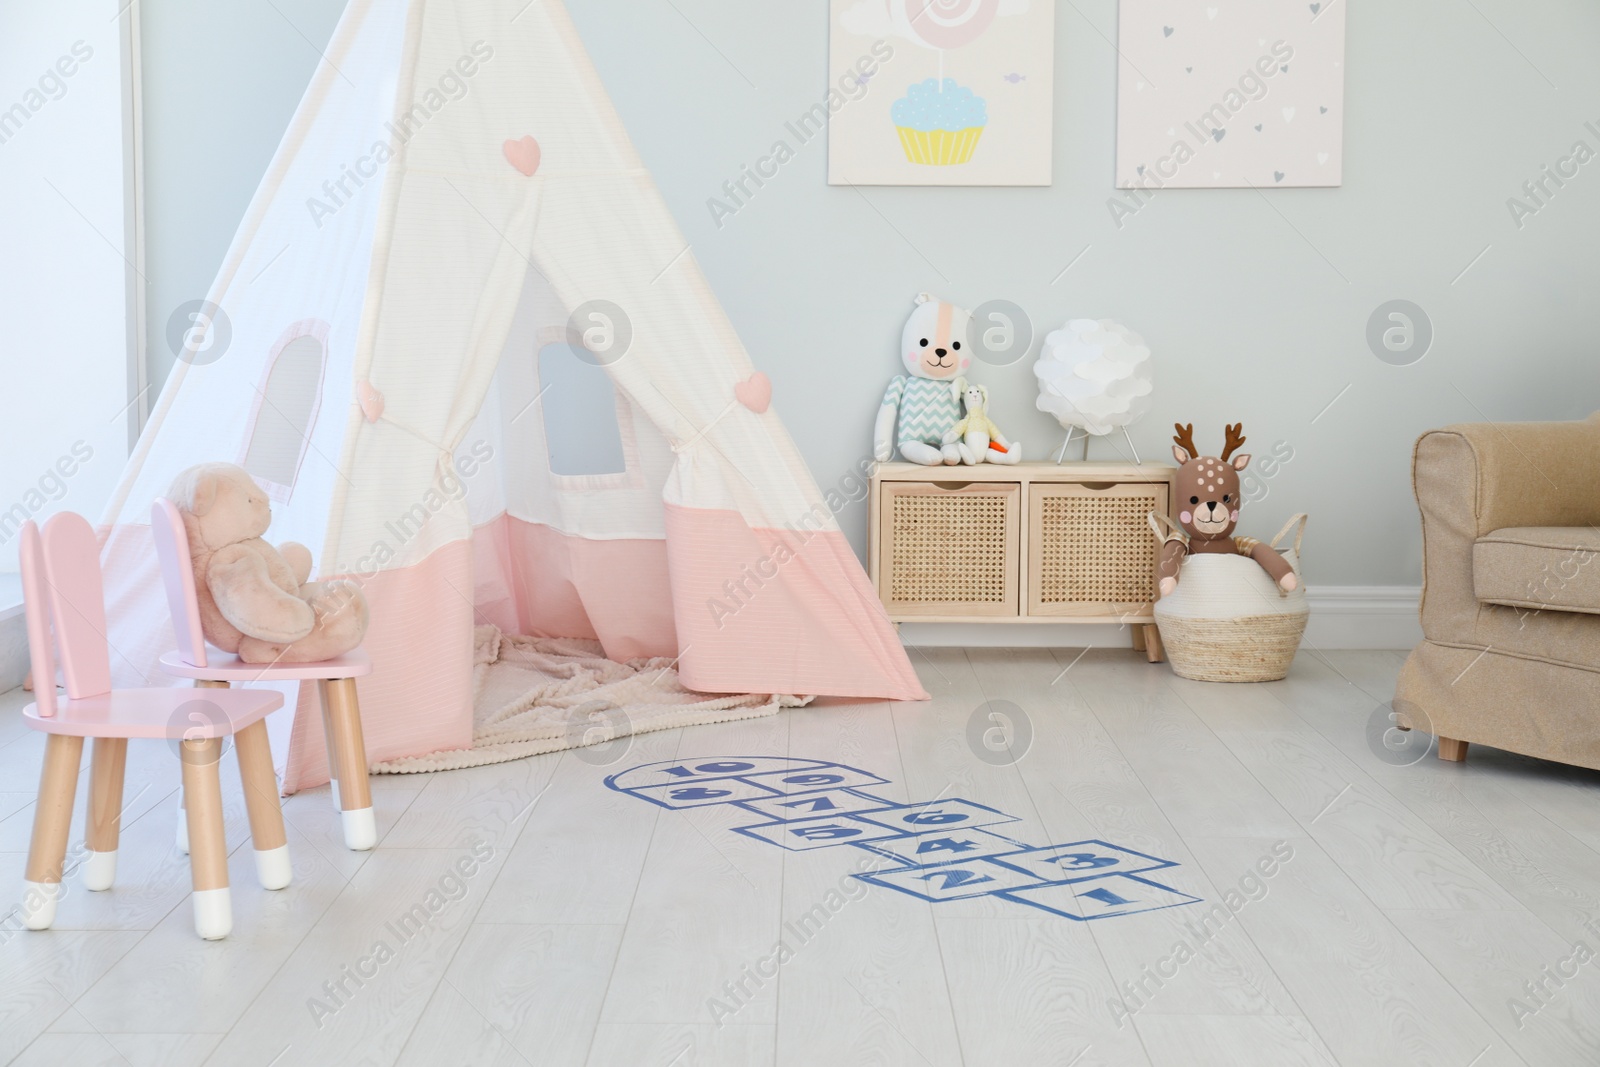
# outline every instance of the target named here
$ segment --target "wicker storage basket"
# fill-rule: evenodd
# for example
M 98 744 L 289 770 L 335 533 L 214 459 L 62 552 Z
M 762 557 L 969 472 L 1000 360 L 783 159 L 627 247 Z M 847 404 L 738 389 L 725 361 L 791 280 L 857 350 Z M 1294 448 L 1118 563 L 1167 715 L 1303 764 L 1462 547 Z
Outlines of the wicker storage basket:
M 1210 682 L 1254 682 L 1280 680 L 1287 675 L 1310 615 L 1303 579 L 1293 592 L 1284 593 L 1254 559 L 1236 554 L 1195 554 L 1183 559 L 1177 590 L 1156 602 L 1153 613 L 1174 670 L 1180 677 Z M 1293 548 L 1278 549 L 1299 577 L 1299 559 L 1306 514 L 1293 516 L 1270 544 L 1274 549 L 1291 529 L 1296 529 Z M 1151 524 L 1160 539 L 1165 536 L 1157 525 L 1153 512 Z

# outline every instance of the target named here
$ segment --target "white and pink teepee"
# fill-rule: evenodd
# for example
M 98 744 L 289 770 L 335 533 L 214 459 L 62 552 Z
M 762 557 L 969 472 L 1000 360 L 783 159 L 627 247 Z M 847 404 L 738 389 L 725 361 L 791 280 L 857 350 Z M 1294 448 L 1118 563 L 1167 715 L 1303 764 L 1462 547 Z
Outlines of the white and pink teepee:
M 148 524 L 150 504 L 182 469 L 207 459 L 239 462 L 274 498 L 272 539 L 311 546 L 319 576 L 358 580 L 371 603 L 374 673 L 360 694 L 373 761 L 470 746 L 473 625 L 489 621 L 510 632 L 598 639 L 609 657 L 676 656 L 683 683 L 697 690 L 916 699 L 925 695 L 883 610 L 769 401 L 766 381 L 755 370 L 643 168 L 559 0 L 352 0 L 208 295 L 216 322 L 196 334 L 166 386 L 108 510 L 105 549 L 108 606 L 121 683 L 161 679 L 154 660 L 173 645 Z M 293 731 L 284 784 L 289 791 L 327 778 L 308 686 Z M 606 424 L 578 456 L 558 379 L 606 391 Z

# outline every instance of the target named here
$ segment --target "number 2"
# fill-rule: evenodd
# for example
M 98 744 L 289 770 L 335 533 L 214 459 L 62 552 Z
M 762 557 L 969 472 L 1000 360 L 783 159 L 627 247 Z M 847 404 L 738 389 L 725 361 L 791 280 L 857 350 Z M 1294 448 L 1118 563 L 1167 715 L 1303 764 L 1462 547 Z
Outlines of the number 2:
M 955 869 L 934 872 L 920 876 L 921 880 L 927 881 L 942 877 L 944 881 L 940 889 L 945 891 L 968 884 L 976 884 L 993 881 L 992 877 L 985 875 L 980 875 L 970 870 Z

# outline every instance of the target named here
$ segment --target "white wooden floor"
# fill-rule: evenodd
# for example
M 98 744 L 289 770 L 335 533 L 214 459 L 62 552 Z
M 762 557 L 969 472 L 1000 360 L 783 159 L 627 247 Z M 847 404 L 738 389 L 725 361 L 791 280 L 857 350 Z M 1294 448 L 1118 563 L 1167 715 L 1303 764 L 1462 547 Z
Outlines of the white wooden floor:
M 925 650 L 912 657 L 933 698 L 928 704 L 821 705 L 762 720 L 645 735 L 624 751 L 559 754 L 469 771 L 374 779 L 381 844 L 368 855 L 344 851 L 324 788 L 286 800 L 297 882 L 279 894 L 257 889 L 234 775 L 230 805 L 235 934 L 204 944 L 192 934 L 186 862 L 172 847 L 177 763 L 162 745 L 132 746 L 119 886 L 99 895 L 72 885 L 51 933 L 0 930 L 0 1063 L 94 1065 L 588 1064 L 657 1067 L 700 1065 L 1339 1065 L 1478 1067 L 1600 1064 L 1600 924 L 1600 774 L 1474 748 L 1466 765 L 1385 763 L 1368 744 L 1368 717 L 1390 695 L 1401 657 L 1389 652 L 1302 654 L 1289 681 L 1252 687 L 1190 684 L 1124 650 Z M 900 802 L 967 798 L 1019 818 L 993 830 L 1038 846 L 1097 839 L 1177 863 L 1145 877 L 1203 902 L 1080 922 L 995 896 L 932 902 L 846 878 L 870 853 L 848 845 L 793 852 L 731 831 L 760 817 L 723 805 L 673 811 L 604 787 L 605 776 L 639 764 L 755 755 L 838 761 L 888 779 L 867 792 Z M 0 697 L 0 887 L 13 899 L 20 884 L 42 742 L 19 722 L 20 692 Z M 986 701 L 1015 704 L 1033 737 L 1017 761 L 982 744 Z

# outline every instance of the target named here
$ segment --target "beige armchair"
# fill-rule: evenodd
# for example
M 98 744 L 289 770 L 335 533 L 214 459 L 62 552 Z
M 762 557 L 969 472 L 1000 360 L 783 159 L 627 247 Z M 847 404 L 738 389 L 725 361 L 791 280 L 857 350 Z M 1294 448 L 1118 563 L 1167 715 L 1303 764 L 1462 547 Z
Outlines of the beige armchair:
M 1414 447 L 1413 482 L 1422 518 L 1425 572 L 1421 616 L 1425 640 L 1412 651 L 1401 673 L 1393 706 L 1400 724 L 1435 733 L 1441 759 L 1464 760 L 1469 741 L 1600 770 L 1600 416 L 1579 422 L 1456 425 L 1424 434 Z

